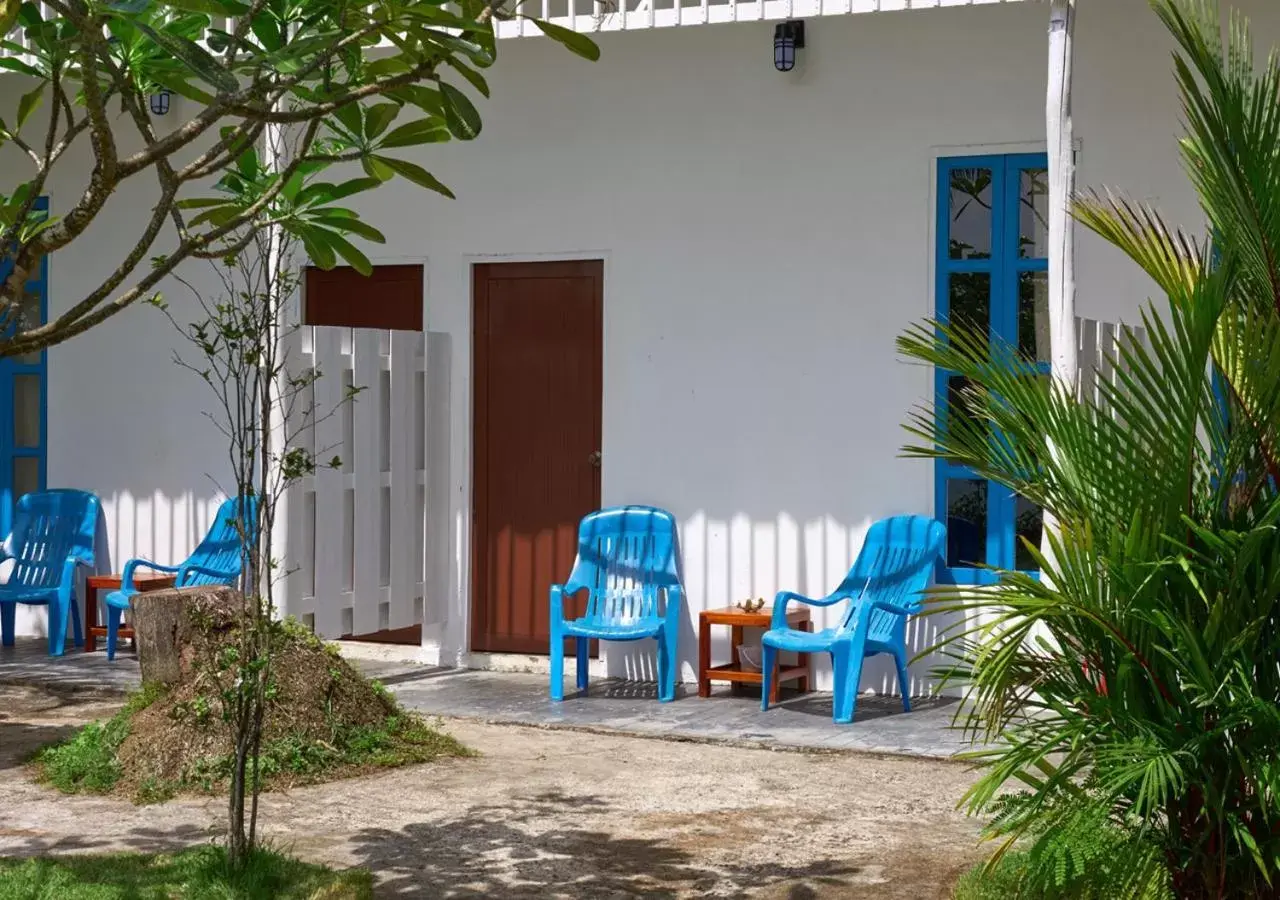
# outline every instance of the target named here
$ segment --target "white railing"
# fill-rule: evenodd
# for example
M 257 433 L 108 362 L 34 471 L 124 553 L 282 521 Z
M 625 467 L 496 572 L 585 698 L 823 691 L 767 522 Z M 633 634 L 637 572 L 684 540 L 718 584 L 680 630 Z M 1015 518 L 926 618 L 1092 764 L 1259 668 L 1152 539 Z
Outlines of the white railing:
M 1024 0 L 521 0 L 518 9 L 525 16 L 537 17 L 580 32 L 587 33 L 721 23 L 782 20 L 865 13 L 1028 2 Z M 538 28 L 525 17 L 497 22 L 496 33 L 503 38 L 540 35 Z M 231 21 L 214 20 L 215 27 L 230 31 L 233 26 Z M 0 48 L 0 56 L 19 55 Z
M 723 23 L 799 19 L 827 16 L 1020 2 L 1025 0 L 613 0 L 525 0 L 519 7 L 521 12 L 584 33 Z M 516 19 L 498 23 L 498 37 L 536 36 L 540 33 L 536 25 L 526 19 Z
M 291 336 L 290 367 L 293 372 L 320 369 L 309 396 L 300 397 L 295 409 L 315 408 L 315 424 L 302 433 L 301 445 L 313 451 L 321 464 L 340 458 L 339 468 L 322 468 L 291 488 L 286 499 L 285 555 L 287 567 L 284 612 L 297 617 L 325 638 L 400 628 L 422 623 L 425 571 L 426 464 L 425 455 L 426 362 L 424 333 L 329 327 L 304 327 Z M 359 390 L 353 401 L 343 401 L 353 386 Z

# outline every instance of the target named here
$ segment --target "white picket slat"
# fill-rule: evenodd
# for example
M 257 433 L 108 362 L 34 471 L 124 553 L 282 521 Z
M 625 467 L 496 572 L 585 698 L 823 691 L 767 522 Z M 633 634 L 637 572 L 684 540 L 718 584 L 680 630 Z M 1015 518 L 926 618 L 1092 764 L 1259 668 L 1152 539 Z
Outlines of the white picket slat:
M 379 485 L 381 475 L 378 421 L 382 383 L 379 331 L 359 328 L 354 334 L 353 386 L 359 390 L 352 405 L 354 423 L 351 448 L 347 448 L 352 460 L 355 511 L 354 536 L 353 630 L 355 634 L 366 634 L 378 630 L 377 597 L 379 592 L 380 548 L 382 490 L 368 487 Z
M 390 496 L 391 500 L 390 531 L 390 605 L 388 627 L 393 629 L 413 625 L 413 599 L 422 548 L 414 546 L 416 530 L 413 519 L 417 495 L 417 474 L 414 469 L 416 445 L 412 429 L 417 417 L 413 409 L 417 368 L 423 355 L 421 349 L 424 336 L 420 333 L 394 331 L 391 340 L 391 373 Z
M 324 637 L 335 637 L 341 634 L 341 609 L 345 607 L 343 592 L 343 564 L 348 552 L 343 511 L 344 475 L 328 465 L 333 456 L 342 454 L 343 426 L 339 410 L 343 390 L 342 371 L 344 367 L 341 350 L 342 328 L 317 328 L 315 336 L 315 361 L 321 375 L 315 383 L 316 406 L 315 445 L 319 464 L 315 476 L 315 630 Z

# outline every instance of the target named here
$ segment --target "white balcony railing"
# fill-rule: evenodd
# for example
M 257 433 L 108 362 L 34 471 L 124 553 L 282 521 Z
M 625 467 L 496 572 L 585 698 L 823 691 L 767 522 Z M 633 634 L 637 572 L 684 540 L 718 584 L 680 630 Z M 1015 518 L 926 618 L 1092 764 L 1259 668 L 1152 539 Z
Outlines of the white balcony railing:
M 521 12 L 584 33 L 645 29 L 706 24 L 778 20 L 852 14 L 1029 2 L 1025 0 L 522 0 Z M 502 38 L 536 36 L 542 33 L 526 18 L 498 22 L 497 33 Z M 0 56 L 21 56 L 15 52 L 0 48 Z M 18 36 L 12 33 L 8 38 L 17 42 Z M 229 27 L 227 23 L 218 23 L 220 27 Z

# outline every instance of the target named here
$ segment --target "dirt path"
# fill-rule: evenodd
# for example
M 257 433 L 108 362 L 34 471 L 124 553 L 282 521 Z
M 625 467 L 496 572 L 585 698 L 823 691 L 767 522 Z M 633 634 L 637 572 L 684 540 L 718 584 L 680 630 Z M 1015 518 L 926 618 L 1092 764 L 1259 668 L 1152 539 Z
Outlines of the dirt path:
M 627 898 L 743 897 L 787 900 L 947 898 L 955 876 L 976 858 L 976 826 L 952 809 L 971 778 L 962 767 L 943 763 L 853 755 L 819 756 L 453 722 L 446 727 L 483 756 L 265 797 L 263 817 L 269 839 L 307 858 L 339 865 L 363 864 L 379 874 L 379 895 L 389 898 Z M 217 838 L 223 814 L 222 800 L 180 800 L 145 809 L 102 798 L 61 796 L 28 781 L 17 762 L 35 747 L 68 734 L 77 722 L 110 713 L 110 703 L 69 701 L 28 689 L 0 687 L 0 855 L 115 848 L 156 849 Z

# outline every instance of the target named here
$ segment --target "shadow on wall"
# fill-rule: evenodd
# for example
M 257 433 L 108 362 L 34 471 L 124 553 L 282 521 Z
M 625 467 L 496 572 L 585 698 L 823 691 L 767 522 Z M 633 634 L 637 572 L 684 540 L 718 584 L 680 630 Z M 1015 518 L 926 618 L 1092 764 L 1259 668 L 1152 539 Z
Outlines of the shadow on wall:
M 128 490 L 107 491 L 91 486 L 82 488 L 96 492 L 101 502 L 95 538 L 95 567 L 88 573 L 82 568 L 78 573 L 76 594 L 81 621 L 84 617 L 85 575 L 118 573 L 128 559 L 140 557 L 164 564 L 174 564 L 186 558 L 204 536 L 216 516 L 217 509 L 224 498 L 216 495 L 209 478 L 201 475 L 192 482 L 209 484 L 209 495 L 202 495 L 191 489 L 154 489 L 149 495 Z M 48 628 L 47 610 L 43 607 L 30 607 L 19 604 L 16 617 L 17 635 L 46 637 Z M 69 621 L 68 650 L 72 647 Z
M 779 590 L 794 590 L 818 599 L 832 592 L 851 568 L 873 520 L 866 519 L 851 527 L 828 517 L 816 517 L 803 525 L 784 512 L 769 521 L 740 514 L 725 522 L 699 513 L 683 520 L 680 531 L 684 583 L 687 599 L 680 637 L 681 681 L 696 682 L 698 613 L 704 609 L 730 606 L 748 598 L 764 598 L 770 605 Z M 650 682 L 656 678 L 656 643 L 649 641 L 606 645 L 609 675 Z M 912 658 L 933 647 L 955 621 L 955 617 L 917 616 L 908 620 L 906 645 Z M 869 657 L 864 665 L 861 688 L 883 694 L 899 692 L 892 656 Z M 944 660 L 939 654 L 932 654 L 910 664 L 911 696 L 928 695 L 938 686 L 930 671 Z M 837 626 L 849 607 L 843 602 L 827 608 L 808 607 L 816 630 Z M 729 628 L 712 627 L 712 661 L 727 662 L 731 653 Z M 824 654 L 812 660 L 819 688 L 830 689 L 830 658 Z M 746 632 L 743 639 L 746 644 L 757 643 L 763 630 Z

